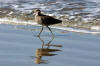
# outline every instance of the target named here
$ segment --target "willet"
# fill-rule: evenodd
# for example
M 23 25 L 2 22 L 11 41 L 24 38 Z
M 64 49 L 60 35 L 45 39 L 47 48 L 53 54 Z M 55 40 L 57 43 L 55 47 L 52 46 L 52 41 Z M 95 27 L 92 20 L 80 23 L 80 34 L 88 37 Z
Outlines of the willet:
M 34 13 L 35 15 L 35 20 L 38 24 L 42 25 L 42 28 L 39 34 L 38 35 L 39 37 L 42 32 L 43 30 L 44 25 L 45 26 L 46 26 L 52 34 L 53 36 L 53 33 L 51 29 L 50 30 L 49 25 L 52 25 L 57 24 L 62 22 L 62 21 L 47 15 L 42 14 L 40 10 L 38 9 L 34 9 L 36 10 L 33 10 L 31 14 Z

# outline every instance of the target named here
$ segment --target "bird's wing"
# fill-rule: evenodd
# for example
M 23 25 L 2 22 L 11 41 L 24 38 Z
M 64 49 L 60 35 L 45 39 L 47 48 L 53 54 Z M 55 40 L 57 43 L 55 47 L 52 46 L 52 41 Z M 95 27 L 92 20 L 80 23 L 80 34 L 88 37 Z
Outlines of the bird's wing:
M 50 16 L 44 16 L 40 19 L 42 20 L 44 24 L 49 25 L 56 24 L 61 22 L 61 20 L 56 19 Z

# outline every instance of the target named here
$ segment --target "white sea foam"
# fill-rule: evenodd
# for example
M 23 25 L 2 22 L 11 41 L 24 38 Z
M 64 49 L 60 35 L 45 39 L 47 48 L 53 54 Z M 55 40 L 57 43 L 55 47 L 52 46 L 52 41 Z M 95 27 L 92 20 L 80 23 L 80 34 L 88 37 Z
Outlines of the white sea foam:
M 10 24 L 23 25 L 30 25 L 41 26 L 35 22 L 31 21 L 22 21 L 15 19 L 17 18 L 12 19 L 4 18 L 0 18 L 0 24 Z M 91 31 L 83 29 L 78 29 L 66 27 L 56 26 L 49 26 L 52 28 L 63 30 L 74 32 L 84 33 L 95 34 L 100 34 L 99 30 L 98 32 L 94 31 Z M 100 31 L 100 26 L 93 26 L 95 27 L 91 27 L 91 29 L 95 29 L 98 30 L 99 29 Z
M 19 24 L 24 25 L 39 25 L 37 23 L 29 20 L 30 21 L 25 21 L 19 20 L 16 18 L 11 19 L 5 18 L 0 18 L 0 23 L 3 24 L 14 24 L 21 25 Z
M 100 32 L 91 31 L 83 29 L 78 29 L 65 27 L 52 27 L 54 28 L 64 30 L 75 32 L 82 33 L 95 34 L 100 34 Z
M 92 26 L 91 29 L 95 30 L 100 31 L 100 26 Z

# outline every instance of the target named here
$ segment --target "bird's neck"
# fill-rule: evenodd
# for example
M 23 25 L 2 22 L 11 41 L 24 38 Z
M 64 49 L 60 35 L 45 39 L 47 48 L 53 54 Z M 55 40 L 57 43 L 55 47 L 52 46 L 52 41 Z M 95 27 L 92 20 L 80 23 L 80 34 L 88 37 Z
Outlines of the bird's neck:
M 37 16 L 41 16 L 42 15 L 41 12 L 39 12 L 35 15 Z

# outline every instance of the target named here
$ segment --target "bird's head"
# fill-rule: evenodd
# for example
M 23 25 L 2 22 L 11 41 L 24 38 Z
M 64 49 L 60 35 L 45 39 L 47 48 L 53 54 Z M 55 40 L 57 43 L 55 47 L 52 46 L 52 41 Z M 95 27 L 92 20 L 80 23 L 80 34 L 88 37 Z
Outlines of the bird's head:
M 35 9 L 34 11 L 33 9 L 34 13 L 37 13 L 41 12 L 39 9 Z
M 37 15 L 41 13 L 42 12 L 38 9 L 34 9 L 31 13 L 32 14 Z

